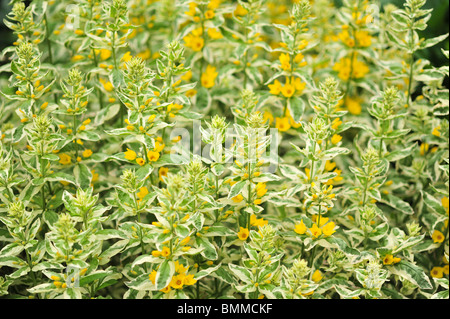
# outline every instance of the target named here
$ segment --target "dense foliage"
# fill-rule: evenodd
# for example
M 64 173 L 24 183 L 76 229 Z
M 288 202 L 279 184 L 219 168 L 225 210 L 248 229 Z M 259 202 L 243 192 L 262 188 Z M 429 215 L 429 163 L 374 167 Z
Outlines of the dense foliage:
M 407 0 L 400 6 L 367 0 L 344 0 L 340 7 L 327 0 L 272 1 L 186 0 L 98 0 L 58 1 L 34 0 L 28 3 L 14 0 L 4 22 L 16 40 L 1 53 L 7 62 L 1 67 L 0 144 L 0 294 L 5 298 L 362 298 L 448 298 L 449 132 L 448 50 L 438 50 L 446 65 L 434 65 L 420 53 L 448 42 L 448 34 L 422 38 L 434 10 L 425 8 L 425 0 Z

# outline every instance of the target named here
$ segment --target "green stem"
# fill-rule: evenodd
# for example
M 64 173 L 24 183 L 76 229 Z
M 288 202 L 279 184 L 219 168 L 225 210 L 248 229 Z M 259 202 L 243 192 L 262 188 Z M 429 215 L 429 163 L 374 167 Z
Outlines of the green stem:
M 103 94 L 102 90 L 98 87 L 97 87 L 99 103 L 100 105 L 100 109 L 102 109 L 104 108 L 103 103 Z M 98 67 L 97 54 L 96 56 L 95 49 L 92 49 L 93 53 L 95 67 Z M 98 82 L 100 82 L 100 77 L 97 73 L 96 77 Z
M 73 136 L 75 144 L 76 157 L 75 160 L 77 160 L 78 156 L 78 148 L 79 150 L 78 144 L 75 137 L 76 137 L 77 127 L 77 117 L 75 114 L 73 117 Z
M 414 51 L 411 55 L 410 63 L 409 78 L 407 94 L 407 106 L 409 107 L 411 103 L 411 94 L 413 77 L 413 73 L 414 55 Z
M 248 178 L 248 183 L 249 181 L 248 188 L 248 192 L 247 205 L 250 205 L 251 201 L 251 187 L 252 183 L 251 178 L 251 166 L 249 162 L 248 165 L 248 173 L 247 173 L 249 177 Z M 246 227 L 249 231 L 250 227 L 250 213 L 247 212 L 247 227 Z
M 311 162 L 310 179 L 311 182 L 313 182 L 313 176 L 314 172 L 315 160 L 312 159 Z M 315 157 L 316 148 L 316 144 L 318 144 L 314 141 L 313 140 L 314 145 L 313 143 L 313 153 Z

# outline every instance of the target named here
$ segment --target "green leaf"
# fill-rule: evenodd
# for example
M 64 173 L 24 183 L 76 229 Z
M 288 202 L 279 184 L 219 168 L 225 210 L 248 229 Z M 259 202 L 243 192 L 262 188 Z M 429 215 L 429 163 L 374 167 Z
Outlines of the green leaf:
M 217 270 L 221 265 L 221 263 L 215 266 L 206 268 L 199 271 L 194 275 L 194 279 L 198 280 L 209 275 Z
M 238 182 L 232 186 L 229 192 L 228 197 L 230 199 L 238 195 L 247 183 L 247 180 L 243 180 Z
M 415 143 L 410 146 L 406 148 L 398 150 L 393 151 L 388 154 L 384 156 L 384 158 L 391 162 L 397 161 L 406 157 L 409 156 L 416 147 L 417 145 L 417 143 Z
M 175 272 L 175 265 L 173 261 L 169 260 L 164 260 L 164 261 L 160 266 L 157 272 L 155 280 L 157 290 L 160 290 L 166 287 L 170 282 Z
M 80 286 L 83 287 L 97 280 L 100 280 L 108 276 L 110 274 L 107 272 L 103 272 L 105 271 L 100 272 L 100 271 L 81 277 L 79 283 Z
M 394 195 L 390 194 L 383 194 L 381 199 L 380 202 L 381 202 L 388 205 L 397 210 L 405 214 L 410 215 L 414 214 L 414 211 L 410 204 L 404 201 L 398 197 Z
M 227 227 L 219 225 L 213 225 L 215 226 L 210 226 L 208 230 L 202 235 L 206 237 L 225 236 L 234 236 L 237 234 L 236 233 Z
M 75 177 L 76 183 L 83 189 L 89 188 L 92 178 L 92 174 L 88 167 L 84 164 L 82 163 L 78 163 L 74 168 L 73 172 Z
M 447 213 L 443 206 L 441 202 L 439 201 L 434 197 L 428 193 L 424 191 L 421 191 L 421 192 L 424 202 L 429 209 L 434 213 L 445 217 Z
M 295 122 L 298 124 L 300 121 L 302 116 L 303 116 L 305 109 L 305 104 L 304 100 L 300 97 L 293 97 L 289 99 L 288 100 L 287 107 L 288 107 L 290 114 Z
M 253 279 L 253 277 L 250 271 L 247 269 L 241 266 L 233 264 L 229 264 L 228 266 L 235 276 L 237 277 L 242 281 L 248 284 L 250 284 Z
M 204 249 L 201 253 L 202 256 L 209 260 L 215 260 L 219 257 L 218 256 L 215 246 L 207 239 L 200 237 L 197 236 L 196 238 L 196 242 L 199 247 L 203 247 Z
M 401 260 L 401 261 L 393 266 L 388 266 L 388 270 L 392 273 L 406 279 L 410 281 L 422 289 L 431 289 L 432 287 L 431 283 L 428 277 L 425 273 L 423 269 L 405 260 Z
M 102 109 L 98 111 L 97 115 L 95 117 L 94 121 L 93 121 L 96 126 L 101 125 L 105 122 L 111 119 L 117 114 L 119 113 L 120 109 L 120 104 L 111 104 Z

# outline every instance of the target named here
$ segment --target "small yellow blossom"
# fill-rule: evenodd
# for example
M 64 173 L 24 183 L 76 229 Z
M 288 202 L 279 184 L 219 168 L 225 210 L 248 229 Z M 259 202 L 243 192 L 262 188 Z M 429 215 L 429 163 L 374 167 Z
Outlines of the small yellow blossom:
M 438 230 L 434 230 L 433 234 L 432 235 L 432 239 L 434 243 L 441 243 L 443 242 L 445 238 L 443 234 Z
M 160 156 L 160 153 L 158 152 L 152 151 L 148 151 L 147 154 L 148 159 L 150 162 L 154 162 L 158 160 Z
M 128 147 L 127 150 L 124 154 L 125 155 L 125 159 L 130 160 L 128 161 L 132 161 L 135 160 L 137 156 L 136 152 L 133 152 L 135 151 L 129 149 Z
M 302 219 L 300 222 L 300 223 L 295 225 L 295 229 L 294 230 L 296 233 L 301 235 L 306 233 L 307 229 L 306 225 L 304 223 Z
M 140 188 L 138 193 L 137 194 L 138 197 L 141 201 L 149 192 L 146 186 Z
M 342 136 L 337 134 L 334 134 L 331 139 L 331 143 L 335 145 L 339 143 L 342 139 Z
M 202 74 L 201 78 L 201 82 L 202 86 L 206 88 L 210 88 L 214 86 L 216 77 L 217 77 L 218 73 L 217 71 L 216 73 L 216 67 L 214 67 L 210 65 L 208 65 L 205 72 Z
M 244 241 L 248 238 L 249 234 L 249 230 L 246 228 L 240 227 L 240 231 L 238 233 L 238 238 L 243 241 Z
M 312 276 L 312 280 L 315 282 L 318 282 L 323 279 L 322 273 L 317 269 L 313 274 Z
M 430 272 L 431 277 L 436 278 L 442 278 L 443 276 L 444 271 L 443 267 L 433 267 L 431 271 Z
M 136 158 L 136 163 L 140 165 L 141 166 L 145 165 L 145 159 L 141 158 Z
M 60 159 L 59 162 L 59 163 L 63 165 L 67 165 L 71 163 L 71 157 L 68 155 L 64 153 L 58 155 Z
M 280 132 L 284 132 L 290 129 L 291 127 L 290 123 L 290 119 L 288 117 L 284 117 L 282 118 L 276 117 L 275 126 Z
M 83 156 L 83 157 L 87 158 L 91 156 L 93 154 L 92 150 L 88 149 L 84 150 L 82 154 Z
M 164 178 L 167 176 L 168 172 L 169 169 L 166 167 L 160 167 L 158 174 L 159 172 L 159 179 L 160 181 L 164 181 Z

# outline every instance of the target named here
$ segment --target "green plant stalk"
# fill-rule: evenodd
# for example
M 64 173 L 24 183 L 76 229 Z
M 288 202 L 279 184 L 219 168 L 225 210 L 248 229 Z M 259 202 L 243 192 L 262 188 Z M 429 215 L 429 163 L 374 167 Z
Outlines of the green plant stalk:
M 315 245 L 312 250 L 310 257 L 310 259 L 309 263 L 311 266 L 311 271 L 310 273 L 312 277 L 314 266 L 314 264 L 313 264 L 316 251 L 316 249 L 317 245 Z M 318 228 L 320 224 L 321 210 L 321 206 L 319 201 L 319 215 L 317 224 Z
M 103 100 L 103 93 L 99 87 L 97 87 L 98 94 L 99 94 L 98 98 L 100 106 L 100 109 L 104 109 Z M 92 49 L 94 59 L 94 63 L 95 67 L 98 67 L 97 54 L 96 56 L 95 49 Z M 98 74 L 96 76 L 97 82 L 100 82 L 100 78 Z
M 315 161 L 314 159 L 311 159 L 311 164 L 310 177 L 309 179 L 312 183 L 313 181 L 314 171 Z M 313 156 L 315 156 L 316 150 L 316 146 L 317 142 L 315 141 L 313 141 L 314 145 L 313 143 Z

